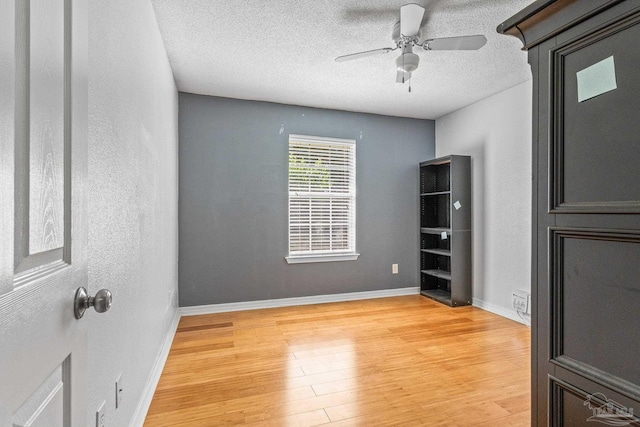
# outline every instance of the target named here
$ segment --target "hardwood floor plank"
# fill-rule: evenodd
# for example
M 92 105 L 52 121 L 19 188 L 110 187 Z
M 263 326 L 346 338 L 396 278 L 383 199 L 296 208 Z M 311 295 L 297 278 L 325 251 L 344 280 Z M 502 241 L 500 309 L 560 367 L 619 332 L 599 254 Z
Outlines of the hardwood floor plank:
M 328 423 L 330 420 L 323 409 L 311 411 L 280 418 L 273 418 L 261 420 L 252 423 L 250 417 L 247 421 L 250 423 L 246 426 L 261 426 L 270 426 L 279 427 L 283 426 L 292 427 L 310 427 Z
M 530 330 L 525 326 L 474 307 L 449 308 L 419 295 L 381 299 L 192 316 L 182 318 L 145 422 L 145 427 L 246 425 L 255 426 L 420 426 L 528 426 L 530 413 Z
M 233 326 L 233 322 L 221 322 L 223 323 L 204 324 L 189 326 L 184 325 L 178 327 L 177 332 L 188 332 L 205 330 L 221 328 L 227 328 Z

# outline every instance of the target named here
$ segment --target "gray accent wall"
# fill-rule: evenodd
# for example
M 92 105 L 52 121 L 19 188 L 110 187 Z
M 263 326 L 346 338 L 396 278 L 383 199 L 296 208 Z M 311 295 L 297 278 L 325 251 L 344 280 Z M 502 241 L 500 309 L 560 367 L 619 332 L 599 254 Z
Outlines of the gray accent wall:
M 379 290 L 418 286 L 418 204 L 419 162 L 433 158 L 435 150 L 435 121 L 393 117 L 179 93 L 179 306 L 190 306 Z M 357 261 L 298 264 L 286 264 L 285 257 L 288 252 L 288 134 L 356 139 L 356 191 L 357 251 L 361 254 Z M 399 263 L 399 274 L 391 275 L 392 263 Z

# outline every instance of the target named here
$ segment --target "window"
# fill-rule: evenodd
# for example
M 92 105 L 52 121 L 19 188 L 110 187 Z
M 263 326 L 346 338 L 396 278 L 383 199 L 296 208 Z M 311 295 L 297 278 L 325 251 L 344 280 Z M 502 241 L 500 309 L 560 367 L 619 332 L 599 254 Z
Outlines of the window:
M 355 199 L 356 195 L 355 178 L 355 140 L 348 140 L 295 135 L 289 135 L 289 172 L 288 176 L 289 204 L 289 255 L 286 259 L 290 263 L 356 260 L 358 256 L 355 251 Z

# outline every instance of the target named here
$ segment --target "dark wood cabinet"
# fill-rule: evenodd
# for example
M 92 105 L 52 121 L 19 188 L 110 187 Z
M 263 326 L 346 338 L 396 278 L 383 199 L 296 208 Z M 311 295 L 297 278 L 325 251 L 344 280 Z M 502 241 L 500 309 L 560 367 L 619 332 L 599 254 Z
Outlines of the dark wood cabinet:
M 591 0 L 539 0 L 499 26 L 499 32 L 520 38 L 528 55 L 533 77 L 533 126 L 532 377 L 532 426 L 542 426 L 640 425 L 636 412 L 640 410 L 640 225 L 640 2 L 636 0 L 621 1 Z
M 420 271 L 420 284 L 421 294 L 451 306 L 471 305 L 472 301 L 471 294 L 471 192 L 470 156 L 452 155 L 420 163 L 420 232 L 421 236 Z

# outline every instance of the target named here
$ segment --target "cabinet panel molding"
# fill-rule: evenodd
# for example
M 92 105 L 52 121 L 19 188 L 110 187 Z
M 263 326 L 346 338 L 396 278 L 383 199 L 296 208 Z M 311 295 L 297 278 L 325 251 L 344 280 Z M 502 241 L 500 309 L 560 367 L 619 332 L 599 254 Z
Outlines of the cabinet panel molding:
M 558 214 L 567 213 L 640 213 L 640 187 L 624 184 L 640 180 L 640 170 L 629 159 L 640 154 L 640 147 L 635 142 L 640 130 L 640 124 L 632 114 L 640 94 L 640 80 L 635 78 L 640 61 L 626 46 L 640 39 L 640 12 L 627 15 L 612 25 L 598 28 L 592 32 L 569 40 L 550 50 L 551 76 L 548 89 L 550 102 L 549 119 L 549 212 Z M 576 73 L 605 58 L 613 58 L 618 88 L 612 91 L 579 103 Z

